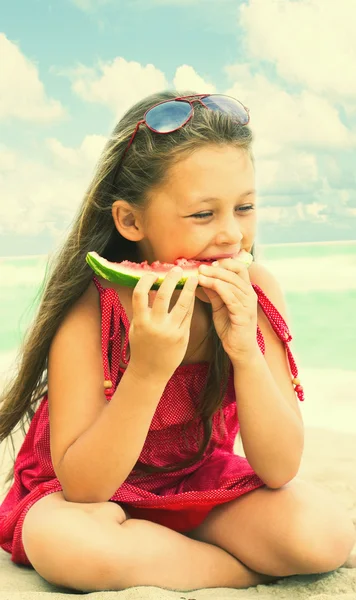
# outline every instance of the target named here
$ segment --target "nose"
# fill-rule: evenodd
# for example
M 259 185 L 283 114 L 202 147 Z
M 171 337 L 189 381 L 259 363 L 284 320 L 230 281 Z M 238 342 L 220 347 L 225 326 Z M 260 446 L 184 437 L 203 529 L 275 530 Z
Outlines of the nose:
M 232 247 L 239 246 L 241 241 L 244 237 L 239 224 L 238 219 L 233 217 L 229 217 L 224 220 L 223 225 L 217 237 L 216 244 L 217 246 L 222 245 L 226 245 Z

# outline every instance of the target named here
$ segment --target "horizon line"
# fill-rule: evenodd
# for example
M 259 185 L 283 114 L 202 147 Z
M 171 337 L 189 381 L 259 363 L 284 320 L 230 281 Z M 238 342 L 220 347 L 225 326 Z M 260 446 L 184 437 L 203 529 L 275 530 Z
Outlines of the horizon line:
M 353 244 L 356 244 L 356 240 L 334 240 L 330 241 L 325 241 L 303 242 L 294 242 L 272 243 L 256 243 L 256 248 L 263 247 L 271 247 L 290 246 L 323 245 Z M 7 259 L 15 259 L 38 258 L 47 258 L 51 252 L 47 252 L 49 253 L 31 255 L 33 254 L 24 255 L 20 255 L 0 256 L 0 260 Z

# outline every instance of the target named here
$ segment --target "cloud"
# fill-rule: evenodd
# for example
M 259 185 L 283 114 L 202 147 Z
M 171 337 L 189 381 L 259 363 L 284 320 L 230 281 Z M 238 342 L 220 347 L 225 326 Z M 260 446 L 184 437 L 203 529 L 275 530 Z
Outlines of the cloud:
M 108 107 L 114 114 L 116 119 L 120 119 L 131 106 L 141 99 L 153 93 L 172 88 L 183 90 L 201 90 L 208 93 L 216 92 L 216 86 L 198 74 L 191 65 L 182 65 L 177 68 L 171 86 L 166 78 L 164 73 L 151 64 L 143 65 L 134 61 L 127 61 L 121 57 L 116 57 L 113 61 L 107 62 L 100 61 L 97 66 L 93 68 L 81 65 L 74 69 L 57 72 L 62 75 L 69 77 L 72 82 L 72 89 L 83 101 L 101 104 Z
M 164 73 L 151 64 L 144 66 L 134 61 L 127 61 L 123 58 L 117 56 L 113 61 L 107 62 L 100 61 L 96 67 L 90 68 L 83 65 L 73 69 L 59 72 L 71 79 L 73 91 L 85 101 L 101 104 L 108 107 L 118 119 L 135 103 L 147 95 L 166 89 L 168 85 Z
M 37 66 L 22 54 L 18 46 L 7 38 L 4 34 L 0 32 L 0 121 L 5 119 L 14 118 L 24 121 L 43 122 L 43 123 L 56 121 L 64 117 L 65 111 L 60 102 L 48 97 L 39 76 Z
M 106 136 L 96 135 L 87 135 L 78 148 L 73 148 L 65 146 L 57 138 L 49 138 L 46 142 L 48 148 L 51 152 L 56 164 L 63 166 L 65 165 L 82 169 L 86 172 L 93 168 L 99 157 L 107 141 Z
M 31 159 L 26 155 L 4 146 L 0 146 L 0 196 L 3 200 L 0 210 L 0 231 L 13 233 L 20 236 L 35 235 L 49 231 L 55 236 L 59 235 L 73 218 L 76 208 L 81 201 L 101 152 L 106 142 L 106 137 L 99 135 L 87 135 L 77 147 L 70 146 L 55 137 L 49 137 L 43 142 L 49 164 L 44 164 L 41 160 Z M 102 62 L 92 69 L 82 65 L 64 74 L 70 77 L 73 90 L 86 102 L 95 102 L 107 107 L 119 118 L 134 103 L 144 96 L 169 87 L 168 83 L 163 73 L 150 64 L 145 66 L 133 61 L 129 62 L 120 57 L 108 63 Z M 176 70 L 174 84 L 185 89 L 202 87 L 207 91 L 214 91 L 214 85 L 205 81 L 191 66 L 183 65 Z M 15 171 L 16 165 L 21 165 L 21 178 Z
M 112 62 L 100 62 L 96 68 L 90 68 L 83 65 L 69 71 L 64 71 L 60 73 L 71 78 L 73 91 L 85 101 L 101 104 L 108 107 L 115 115 L 117 120 L 135 103 L 146 96 L 172 87 L 181 90 L 201 90 L 205 92 L 212 93 L 216 91 L 215 85 L 206 80 L 198 74 L 191 65 L 181 65 L 176 70 L 172 85 L 170 86 L 163 72 L 151 64 L 144 66 L 134 61 L 127 61 L 121 57 L 116 57 Z
M 0 172 L 12 171 L 15 169 L 16 163 L 16 154 L 5 146 L 4 144 L 0 144 Z
M 306 204 L 300 201 L 291 206 L 262 206 L 258 208 L 258 217 L 261 222 L 270 223 L 280 222 L 282 224 L 300 223 L 304 221 L 313 222 L 326 223 L 328 219 L 326 214 L 324 212 L 328 205 L 317 202 L 313 202 L 310 204 Z
M 336 108 L 325 98 L 307 90 L 297 93 L 289 93 L 260 73 L 253 73 L 249 64 L 245 63 L 226 66 L 224 70 L 230 82 L 229 87 L 225 93 L 237 97 L 251 109 L 251 125 L 256 135 L 256 151 L 261 155 L 277 154 L 289 146 L 315 148 L 356 148 L 356 134 L 351 132 L 342 122 Z M 202 76 L 190 65 L 184 64 L 177 67 L 171 87 L 164 73 L 151 64 L 145 66 L 135 61 L 127 61 L 121 57 L 108 62 L 100 61 L 94 68 L 81 65 L 74 69 L 60 72 L 71 79 L 73 91 L 86 102 L 98 103 L 108 107 L 118 120 L 138 100 L 150 94 L 172 87 L 181 90 L 188 89 L 213 93 L 217 91 L 214 83 Z
M 256 162 L 256 182 L 260 192 L 264 195 L 281 196 L 289 194 L 293 203 L 293 194 L 310 194 L 321 187 L 321 180 L 318 168 L 316 156 L 305 151 L 299 152 L 287 152 L 271 159 L 265 158 L 258 159 Z
M 33 160 L 4 146 L 0 146 L 0 196 L 2 200 L 0 207 L 0 233 L 11 233 L 22 236 L 36 236 L 47 231 L 55 238 L 61 236 L 72 220 L 93 175 L 95 167 L 107 140 L 104 136 L 92 135 L 85 137 L 79 146 L 75 147 L 66 146 L 57 138 L 48 138 L 45 143 L 49 164 L 45 164 L 40 160 Z M 260 223 L 280 222 L 290 226 L 294 222 L 325 222 L 329 215 L 345 216 L 347 210 L 353 211 L 348 190 L 332 190 L 327 181 L 320 176 L 315 156 L 305 153 L 297 153 L 287 161 L 260 161 L 257 170 L 258 187 L 262 189 L 259 200 L 258 215 Z M 21 176 L 18 176 L 18 165 L 21 165 Z
M 83 198 L 89 182 L 92 178 L 95 166 L 106 142 L 106 137 L 97 135 L 85 136 L 79 147 L 75 148 L 66 147 L 58 139 L 50 138 L 44 143 L 47 148 L 48 165 L 39 159 L 29 159 L 28 155 L 24 155 L 3 146 L 0 149 L 0 233 L 12 233 L 16 235 L 37 235 L 48 230 L 55 236 L 63 232 L 72 219 Z M 19 177 L 19 164 L 21 173 Z
M 213 84 L 204 80 L 195 70 L 192 66 L 186 65 L 181 65 L 176 71 L 173 82 L 174 88 L 180 90 L 193 90 L 198 92 L 196 93 L 215 93 L 216 89 Z
M 264 149 L 268 151 L 272 143 L 275 152 L 284 151 L 288 146 L 292 147 L 322 149 L 347 149 L 356 147 L 356 133 L 351 131 L 342 123 L 338 111 L 327 98 L 306 90 L 297 93 L 290 93 L 269 79 L 262 73 L 253 73 L 250 65 L 245 63 L 226 66 L 225 71 L 231 83 L 226 93 L 235 97 L 249 107 L 251 115 L 251 120 L 250 124 L 256 136 L 256 145 L 261 143 L 260 152 Z
M 229 80 L 228 89 L 220 91 L 237 97 L 251 109 L 251 125 L 256 137 L 255 147 L 257 183 L 260 195 L 259 220 L 268 227 L 280 222 L 282 230 L 293 229 L 293 223 L 303 223 L 303 227 L 313 223 L 328 226 L 335 221 L 350 224 L 355 217 L 354 196 L 351 183 L 354 179 L 353 160 L 356 137 L 345 125 L 327 93 L 320 94 L 315 90 L 289 91 L 263 74 L 263 66 L 259 69 L 246 62 L 227 66 L 225 70 Z M 107 138 L 100 135 L 86 135 L 78 146 L 72 147 L 54 136 L 42 141 L 48 163 L 0 144 L 0 196 L 3 201 L 0 208 L 0 232 L 12 232 L 23 237 L 49 231 L 53 236 L 60 236 L 72 219 L 83 197 Z M 107 62 L 101 61 L 93 66 L 82 65 L 66 71 L 52 70 L 69 78 L 73 92 L 85 102 L 100 104 L 109 109 L 117 120 L 136 102 L 149 94 L 173 87 L 182 90 L 190 89 L 203 92 L 216 92 L 216 87 L 205 73 L 201 74 L 191 65 L 185 64 L 177 66 L 171 86 L 164 73 L 152 64 L 147 65 L 117 57 Z M 37 82 L 37 94 L 30 95 L 21 113 L 48 119 L 53 106 L 46 96 L 35 66 L 22 55 L 16 45 L 1 36 L 0 40 L 15 56 L 20 57 L 18 65 L 28 69 L 33 81 Z M 343 149 L 349 150 L 350 165 L 348 183 L 342 180 L 346 172 L 339 159 Z M 326 156 L 329 151 L 330 170 L 320 159 L 320 155 Z M 17 91 L 7 105 L 14 112 L 14 101 Z M 11 73 L 21 71 L 12 62 Z M 337 150 L 338 164 L 331 156 Z M 248 6 L 252 7 L 258 0 L 251 0 Z M 0 97 L 0 109 L 5 99 Z M 20 166 L 21 176 L 16 170 Z
M 273 64 L 277 72 L 285 81 L 301 85 L 318 94 L 329 94 L 331 98 L 356 98 L 356 79 L 355 75 L 356 49 L 355 25 L 356 19 L 356 4 L 354 0 L 343 0 L 339 2 L 320 0 L 267 0 L 250 0 L 239 7 L 239 26 L 245 30 L 245 48 L 250 56 Z

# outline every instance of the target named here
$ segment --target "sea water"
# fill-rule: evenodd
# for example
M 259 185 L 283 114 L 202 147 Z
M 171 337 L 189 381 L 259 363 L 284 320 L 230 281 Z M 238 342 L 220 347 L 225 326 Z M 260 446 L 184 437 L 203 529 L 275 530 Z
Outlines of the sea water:
M 301 382 L 305 389 L 305 402 L 300 404 L 305 425 L 345 431 L 356 432 L 356 242 L 345 242 L 256 245 L 256 259 L 275 275 L 283 291 L 287 307 L 288 323 L 293 339 L 290 346 L 297 363 Z M 48 257 L 44 256 L 0 258 L 1 301 L 0 306 L 0 382 L 16 371 L 16 354 L 22 339 L 37 310 Z

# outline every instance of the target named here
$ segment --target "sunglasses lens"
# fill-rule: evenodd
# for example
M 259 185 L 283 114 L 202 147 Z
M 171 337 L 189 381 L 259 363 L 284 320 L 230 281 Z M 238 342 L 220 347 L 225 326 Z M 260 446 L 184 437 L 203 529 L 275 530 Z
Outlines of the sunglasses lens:
M 191 112 L 191 107 L 189 103 L 185 102 L 175 101 L 165 102 L 154 107 L 148 111 L 145 118 L 148 126 L 153 130 L 159 133 L 165 133 L 173 131 L 179 128 L 187 119 Z
M 218 95 L 213 95 L 202 98 L 202 102 L 211 110 L 221 111 L 230 115 L 237 118 L 239 122 L 243 125 L 247 124 L 249 120 L 249 116 L 244 106 L 237 100 L 233 98 L 228 96 Z

